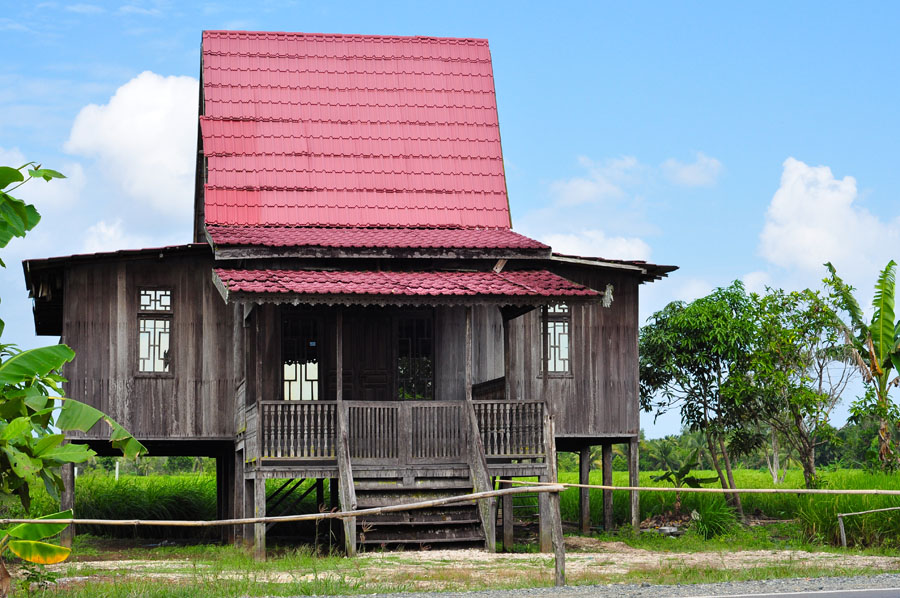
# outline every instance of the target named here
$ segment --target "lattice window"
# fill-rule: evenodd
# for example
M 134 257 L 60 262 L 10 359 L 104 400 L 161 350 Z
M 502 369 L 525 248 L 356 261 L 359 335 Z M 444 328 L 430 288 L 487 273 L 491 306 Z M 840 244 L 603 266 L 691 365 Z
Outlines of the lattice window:
M 319 400 L 319 323 L 317 319 L 286 313 L 282 320 L 283 399 L 288 400 Z
M 140 289 L 138 301 L 138 372 L 145 373 L 164 374 L 171 373 L 171 334 L 173 314 L 172 293 L 171 289 Z
M 543 314 L 544 318 L 545 333 L 547 336 L 546 349 L 547 374 L 571 374 L 570 350 L 571 312 L 568 304 L 554 304 L 546 307 Z M 541 368 L 542 370 L 544 360 L 542 360 Z
M 422 400 L 434 399 L 433 366 L 433 319 L 427 316 L 404 316 L 398 320 L 398 330 L 397 379 L 399 399 Z

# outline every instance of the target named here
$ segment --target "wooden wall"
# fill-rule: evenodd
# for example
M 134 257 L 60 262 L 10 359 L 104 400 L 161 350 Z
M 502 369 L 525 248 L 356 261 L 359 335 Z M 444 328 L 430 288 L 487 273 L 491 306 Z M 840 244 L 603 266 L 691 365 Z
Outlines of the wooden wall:
M 570 347 L 571 375 L 550 377 L 548 385 L 548 404 L 555 417 L 556 437 L 586 438 L 623 437 L 638 435 L 639 428 L 638 336 L 638 279 L 634 276 L 593 269 L 556 267 L 555 271 L 562 276 L 599 290 L 612 283 L 614 300 L 609 309 L 597 304 L 572 306 Z M 511 363 L 510 384 L 511 400 L 539 399 L 542 395 L 541 363 L 542 351 L 540 310 L 535 310 L 510 322 Z
M 69 396 L 94 406 L 111 416 L 141 439 L 222 439 L 234 437 L 233 309 L 225 304 L 211 280 L 212 256 L 198 255 L 153 257 L 108 259 L 68 264 L 65 275 L 65 302 L 62 340 L 76 351 L 76 359 L 65 367 L 64 374 L 69 380 L 66 389 Z M 139 288 L 145 286 L 172 287 L 174 308 L 170 343 L 173 362 L 168 376 L 140 374 L 137 370 L 137 309 Z M 96 426 L 86 438 L 104 437 L 109 432 Z

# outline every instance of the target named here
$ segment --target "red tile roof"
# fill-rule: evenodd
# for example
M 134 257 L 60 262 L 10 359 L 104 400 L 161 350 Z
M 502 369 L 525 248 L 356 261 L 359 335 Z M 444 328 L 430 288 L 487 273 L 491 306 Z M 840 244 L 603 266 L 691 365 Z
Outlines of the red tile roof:
M 428 272 L 254 270 L 215 269 L 214 274 L 228 293 L 327 296 L 436 297 L 467 297 L 480 296 L 517 298 L 598 297 L 600 293 L 546 271 L 472 272 L 446 271 Z
M 207 230 L 212 241 L 217 246 L 315 247 L 443 249 L 491 249 L 548 250 L 548 246 L 507 229 L 429 229 L 407 228 L 340 228 L 228 226 L 208 225 Z
M 361 227 L 469 227 L 509 229 L 510 223 L 490 55 L 487 40 L 282 33 L 207 31 L 203 33 L 203 115 L 200 119 L 208 179 L 204 188 L 206 224 Z

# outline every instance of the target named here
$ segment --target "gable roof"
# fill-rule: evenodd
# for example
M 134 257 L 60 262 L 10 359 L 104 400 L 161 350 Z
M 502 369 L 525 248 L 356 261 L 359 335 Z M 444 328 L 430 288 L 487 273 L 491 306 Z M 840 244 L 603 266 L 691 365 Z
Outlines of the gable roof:
M 203 188 L 205 225 L 329 227 L 404 227 L 510 229 L 510 219 L 501 148 L 490 53 L 487 40 L 290 33 L 204 31 L 202 46 L 202 100 L 200 121 L 203 153 L 207 161 L 207 178 Z

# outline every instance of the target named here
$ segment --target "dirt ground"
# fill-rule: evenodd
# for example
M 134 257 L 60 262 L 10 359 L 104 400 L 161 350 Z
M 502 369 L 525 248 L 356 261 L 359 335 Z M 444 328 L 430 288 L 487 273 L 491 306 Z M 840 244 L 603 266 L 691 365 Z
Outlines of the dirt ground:
M 414 552 L 381 552 L 362 555 L 353 561 L 353 566 L 343 570 L 316 572 L 258 572 L 256 580 L 280 583 L 294 583 L 326 578 L 356 578 L 393 585 L 398 584 L 419 589 L 457 589 L 481 585 L 520 584 L 526 581 L 539 583 L 552 577 L 553 554 L 494 554 L 478 550 L 425 550 Z M 833 569 L 865 569 L 873 573 L 900 570 L 900 558 L 819 552 L 771 551 L 700 552 L 694 553 L 657 552 L 633 548 L 621 542 L 604 542 L 586 537 L 567 537 L 566 563 L 567 577 L 572 581 L 600 583 L 607 579 L 630 573 L 686 567 L 721 569 L 745 569 L 785 564 Z M 95 578 L 133 576 L 187 580 L 198 573 L 198 564 L 188 559 L 150 560 L 101 560 L 87 560 L 55 566 L 65 576 L 60 583 L 84 581 L 88 576 Z M 239 572 L 218 572 L 220 578 L 243 575 Z

